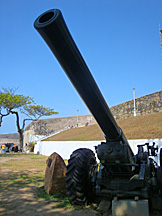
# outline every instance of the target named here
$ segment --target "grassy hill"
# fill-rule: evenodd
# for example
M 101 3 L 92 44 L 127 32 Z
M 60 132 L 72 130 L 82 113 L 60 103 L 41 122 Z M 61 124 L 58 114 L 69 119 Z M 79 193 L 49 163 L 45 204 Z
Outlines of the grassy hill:
M 141 116 L 132 117 L 127 119 L 118 120 L 117 123 L 122 129 L 127 139 L 139 139 L 162 138 L 162 112 L 159 113 L 149 114 Z M 90 126 L 70 129 L 66 131 L 60 133 L 45 140 L 48 141 L 78 141 L 82 140 L 86 141 L 91 140 L 104 140 L 104 136 L 101 130 L 98 125 L 92 125 Z

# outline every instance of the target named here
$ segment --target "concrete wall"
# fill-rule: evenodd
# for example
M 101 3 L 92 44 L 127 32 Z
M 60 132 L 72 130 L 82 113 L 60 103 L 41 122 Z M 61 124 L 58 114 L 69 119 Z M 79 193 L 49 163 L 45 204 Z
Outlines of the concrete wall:
M 24 132 L 24 136 L 23 145 L 26 145 L 24 144 L 30 142 L 30 138 L 33 134 L 34 136 L 34 131 L 32 130 L 28 130 Z
M 144 115 L 150 113 L 161 112 L 162 110 L 162 91 L 161 91 L 150 94 L 136 99 L 136 112 L 137 116 L 140 115 Z M 134 113 L 134 104 L 133 100 L 126 102 L 112 107 L 111 110 L 116 120 L 117 119 L 122 119 L 130 117 L 132 117 Z
M 39 121 L 34 121 L 28 125 L 25 129 L 24 136 L 24 144 L 29 142 L 30 140 L 30 136 L 33 135 L 49 135 L 66 128 L 69 126 L 73 126 L 75 127 L 77 123 L 77 116 L 72 116 L 74 117 L 55 118 L 38 120 Z M 136 99 L 136 111 L 137 115 L 144 115 L 148 113 L 162 112 L 162 91 L 160 91 Z M 133 100 L 114 106 L 110 109 L 114 115 L 115 119 L 122 119 L 130 117 L 134 116 L 133 115 Z M 5 143 L 9 142 L 17 144 L 19 144 L 18 135 L 17 133 L 16 137 L 12 134 L 0 134 L 0 143 Z M 83 126 L 88 122 L 89 125 L 96 124 L 96 122 L 93 116 L 91 115 L 84 115 L 78 117 L 79 123 L 79 126 Z
M 0 134 L 0 144 L 5 143 L 13 143 L 17 145 L 19 145 L 19 134 L 17 133 L 9 133 L 11 134 L 7 133 L 5 134 Z
M 25 129 L 24 136 L 24 143 L 28 143 L 31 135 L 48 135 L 56 133 L 61 130 L 67 129 L 69 127 L 75 127 L 77 123 L 77 119 L 76 115 L 71 117 L 54 118 L 48 119 L 44 119 L 36 121 L 31 122 Z M 78 116 L 78 126 L 80 127 L 85 126 L 86 123 L 90 124 L 88 125 L 96 124 L 96 122 L 93 116 L 91 115 L 81 115 L 83 116 Z
M 34 149 L 34 153 L 36 154 L 38 153 L 43 155 L 50 156 L 53 152 L 57 152 L 63 159 L 69 159 L 72 152 L 77 149 L 80 148 L 88 148 L 95 152 L 95 146 L 96 146 L 102 142 L 100 141 L 38 141 Z M 128 140 L 129 143 L 135 155 L 137 152 L 137 145 L 146 143 L 150 143 L 155 142 L 159 147 L 160 149 L 162 146 L 162 139 L 140 139 L 136 140 Z M 160 160 L 158 159 L 160 158 L 156 157 L 157 162 Z M 96 157 L 97 159 L 97 156 Z
M 80 148 L 88 148 L 92 150 L 93 151 L 96 149 L 93 147 L 101 143 L 99 142 L 101 141 L 38 141 L 34 149 L 34 153 L 37 154 L 37 153 L 48 156 L 52 154 L 54 152 L 56 152 L 61 155 L 61 157 L 65 159 L 69 159 L 72 152 L 77 149 Z
M 32 135 L 49 135 L 66 128 L 69 126 L 73 126 L 75 127 L 77 123 L 77 118 L 78 117 L 74 116 L 72 117 L 56 118 L 46 119 L 35 121 L 34 121 L 27 126 L 25 130 L 24 137 L 24 143 L 25 143 L 29 142 L 31 134 Z M 144 115 L 148 113 L 162 112 L 162 91 L 160 91 L 136 99 L 136 111 L 137 115 Z M 133 116 L 133 109 L 134 105 L 133 104 L 133 100 L 114 106 L 110 109 L 115 119 L 121 119 L 128 118 Z M 84 116 L 79 116 L 78 123 L 79 121 L 79 126 L 83 126 L 88 122 L 89 125 L 96 124 L 96 122 L 93 116 L 91 115 L 82 115 Z

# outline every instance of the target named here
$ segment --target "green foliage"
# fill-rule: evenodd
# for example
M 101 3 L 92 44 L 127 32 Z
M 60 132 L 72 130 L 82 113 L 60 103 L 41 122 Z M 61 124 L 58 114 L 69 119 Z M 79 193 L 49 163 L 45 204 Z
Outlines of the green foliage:
M 54 109 L 48 108 L 50 107 L 45 107 L 42 105 L 36 105 L 31 97 L 17 94 L 16 95 L 12 89 L 8 89 L 8 93 L 6 89 L 2 92 L 0 92 L 0 114 L 2 114 L 1 111 L 5 109 L 6 113 L 11 113 L 11 111 L 19 110 L 20 112 L 25 114 L 33 120 L 34 119 L 38 119 L 43 116 L 48 116 L 59 113 L 57 112 L 55 112 Z
M 34 152 L 34 147 L 36 143 L 37 142 L 30 142 L 29 141 L 28 146 L 30 152 Z
M 38 119 L 43 116 L 48 116 L 59 113 L 57 112 L 55 112 L 54 109 L 44 107 L 43 105 L 29 105 L 24 107 L 22 107 L 24 108 L 20 111 L 30 117 L 32 116 L 36 119 Z
M 43 116 L 48 116 L 59 113 L 57 112 L 55 112 L 54 109 L 52 109 L 48 107 L 47 108 L 42 105 L 36 105 L 34 101 L 31 97 L 22 95 L 20 94 L 15 94 L 16 89 L 10 88 L 12 89 L 7 89 L 3 88 L 3 91 L 0 91 L 0 127 L 3 119 L 3 118 L 11 114 L 17 115 L 16 116 L 16 123 L 18 131 L 20 138 L 20 146 L 22 149 L 23 145 L 23 131 L 25 127 L 25 124 L 26 120 L 37 120 Z M 26 117 L 23 121 L 22 127 L 20 127 L 20 120 L 19 116 L 21 112 L 22 113 L 29 117 L 27 119 Z
M 28 96 L 18 95 L 11 94 L 10 92 L 4 93 L 6 92 L 0 92 L 0 107 L 7 110 L 9 112 L 14 109 L 17 109 L 30 104 L 33 102 L 33 99 Z
M 10 88 L 12 89 L 7 89 L 3 88 L 3 91 L 0 91 L 0 125 L 1 127 L 2 118 L 10 114 L 15 114 L 16 116 L 16 122 L 18 130 L 18 131 L 22 136 L 22 132 L 25 126 L 25 121 L 28 120 L 37 120 L 43 116 L 48 116 L 59 113 L 57 112 L 55 112 L 54 109 L 48 108 L 50 107 L 45 107 L 42 105 L 36 105 L 34 101 L 31 97 L 22 95 L 20 94 L 15 94 L 16 89 Z M 24 114 L 29 117 L 28 118 L 23 120 L 23 126 L 24 127 L 20 128 L 19 116 L 19 112 Z M 21 136 L 20 136 L 21 138 L 23 137 Z

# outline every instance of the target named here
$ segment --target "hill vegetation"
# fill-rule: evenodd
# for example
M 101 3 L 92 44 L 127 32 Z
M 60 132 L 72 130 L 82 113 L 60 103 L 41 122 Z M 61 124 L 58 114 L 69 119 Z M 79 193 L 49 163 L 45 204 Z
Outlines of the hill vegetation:
M 158 112 L 160 113 L 149 114 L 141 116 L 132 117 L 127 119 L 117 120 L 117 124 L 120 126 L 123 131 L 127 139 L 145 139 L 158 138 L 162 138 L 162 112 Z M 98 125 L 92 125 L 84 127 L 70 129 L 53 136 L 45 140 L 48 141 L 79 141 L 100 140 L 104 140 L 104 136 L 101 130 Z

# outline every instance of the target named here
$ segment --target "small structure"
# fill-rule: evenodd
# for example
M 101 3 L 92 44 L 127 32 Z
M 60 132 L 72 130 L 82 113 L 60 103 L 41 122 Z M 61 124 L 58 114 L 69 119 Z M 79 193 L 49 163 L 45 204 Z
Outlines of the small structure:
M 62 157 L 55 152 L 49 156 L 46 162 L 47 165 L 46 168 L 45 174 L 44 187 L 47 193 L 48 194 L 61 193 L 59 192 L 65 193 L 65 180 L 66 166 Z

